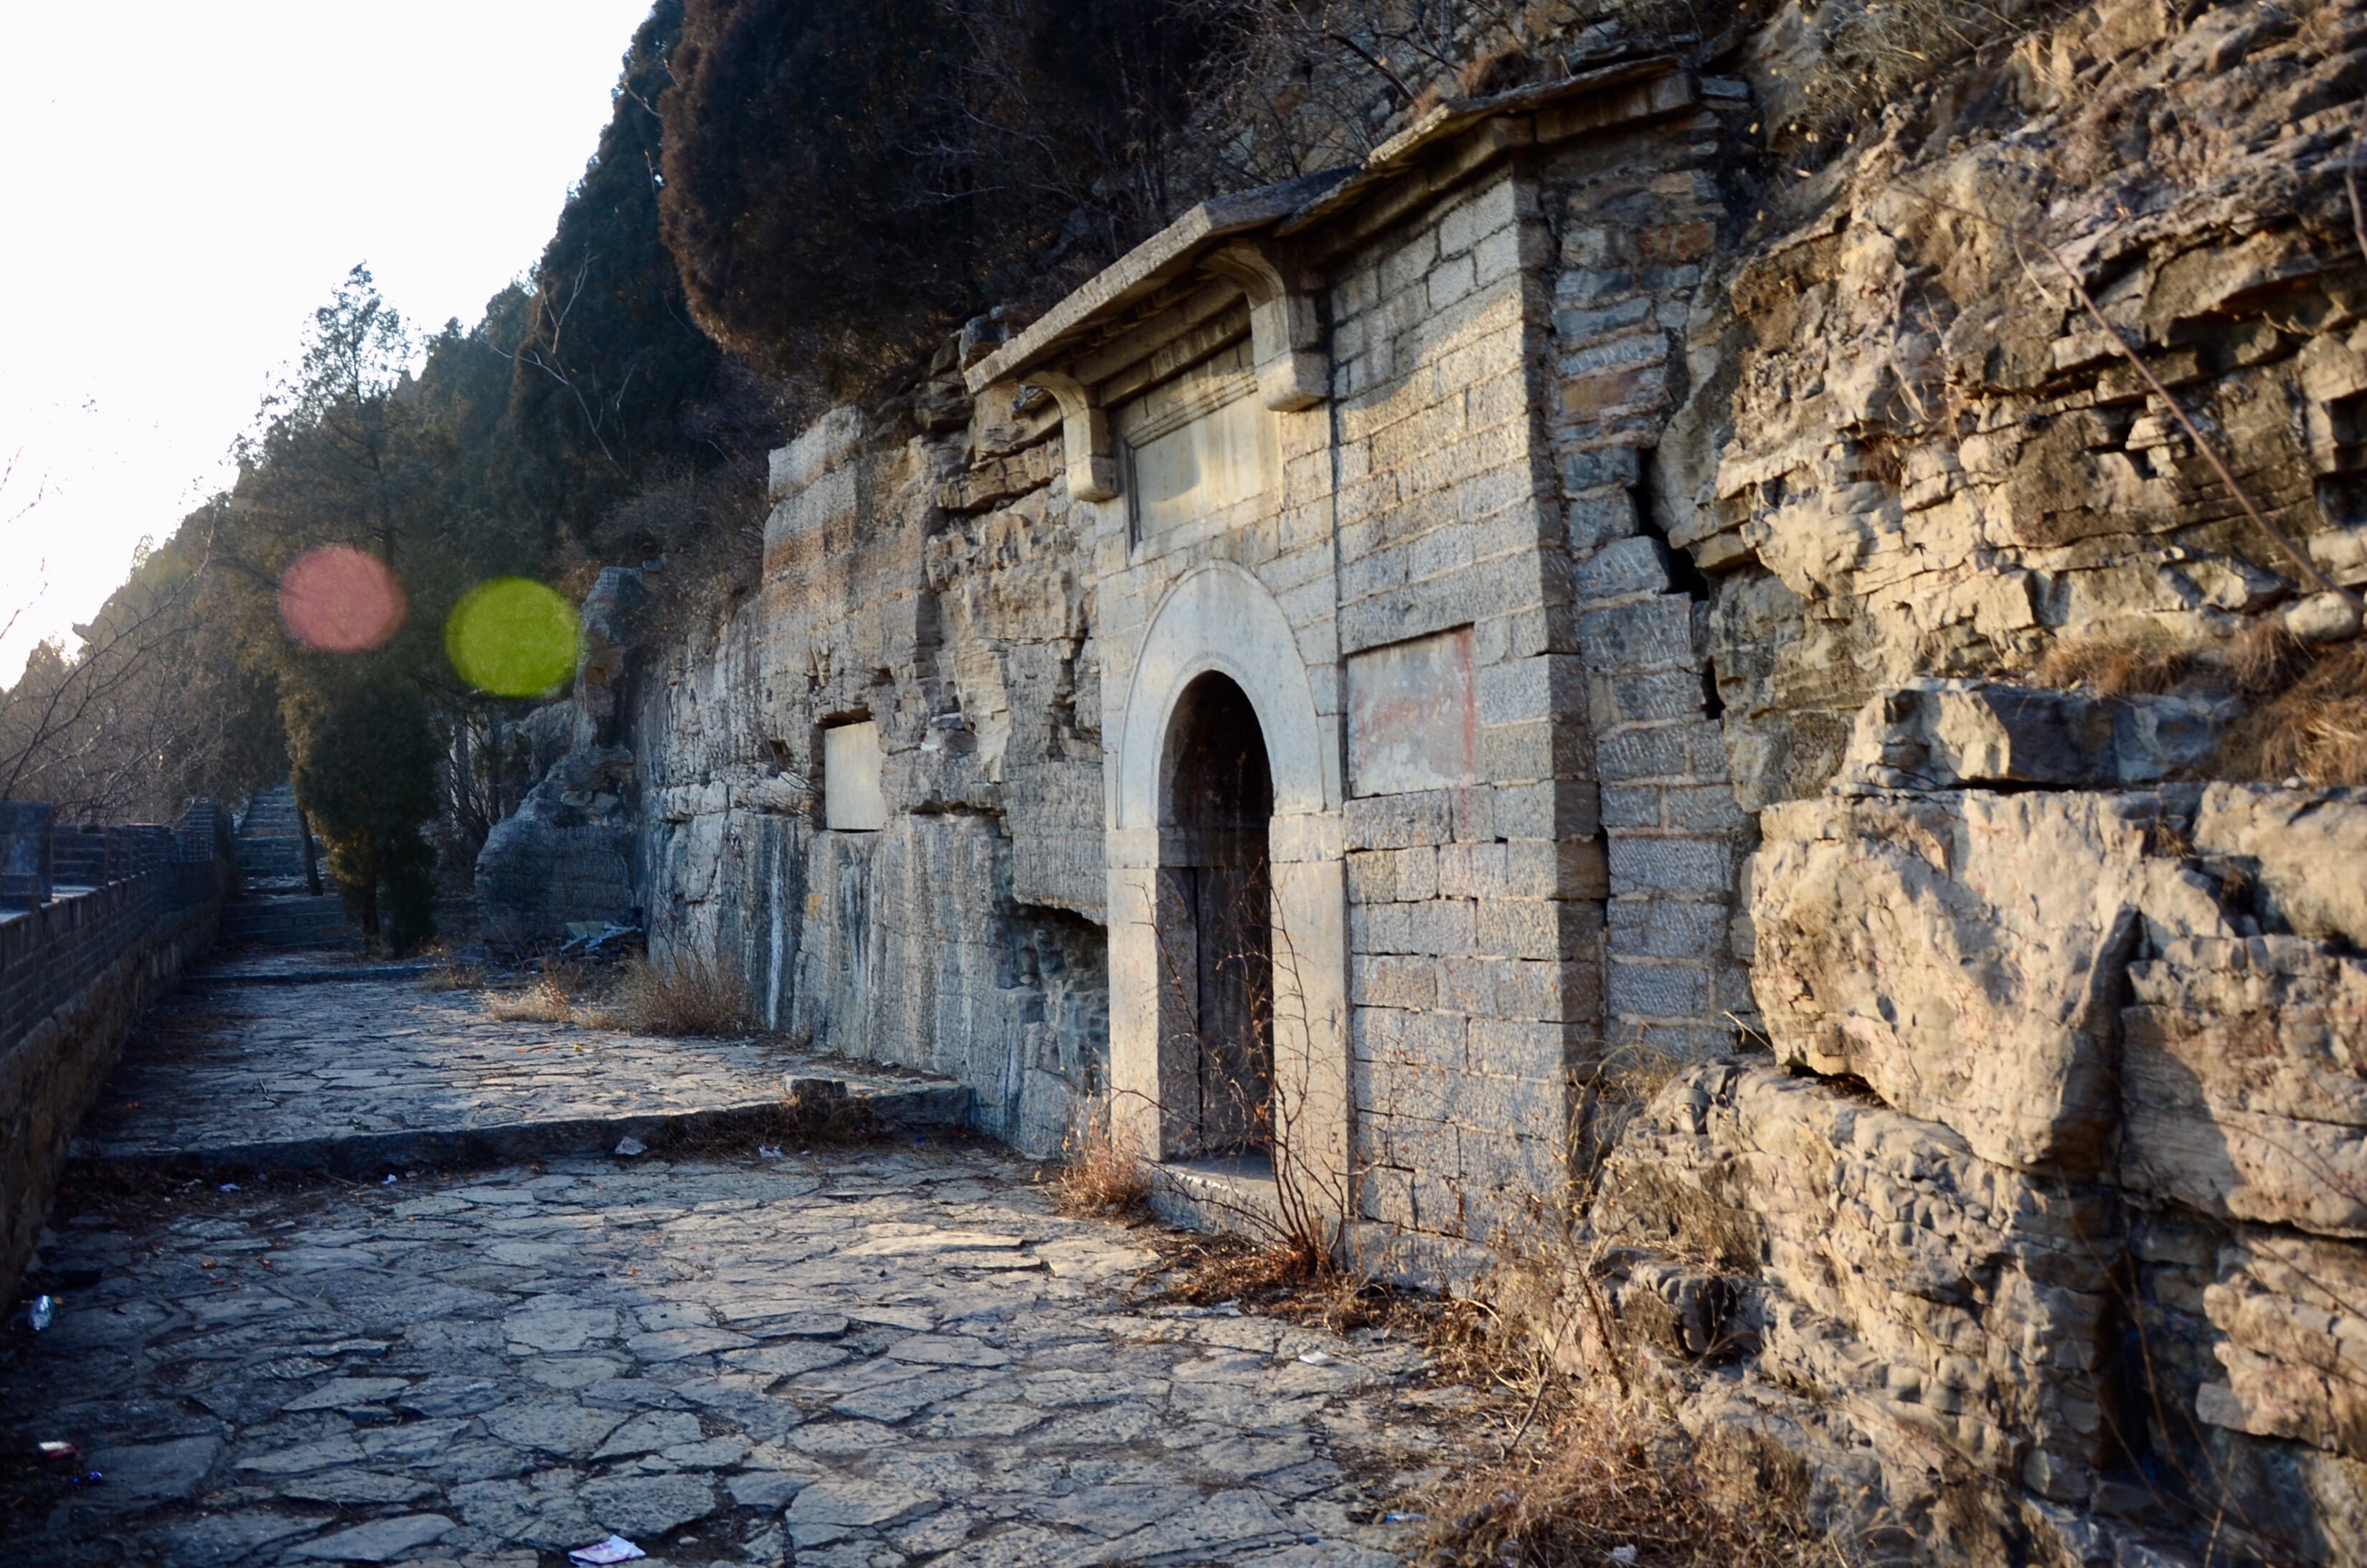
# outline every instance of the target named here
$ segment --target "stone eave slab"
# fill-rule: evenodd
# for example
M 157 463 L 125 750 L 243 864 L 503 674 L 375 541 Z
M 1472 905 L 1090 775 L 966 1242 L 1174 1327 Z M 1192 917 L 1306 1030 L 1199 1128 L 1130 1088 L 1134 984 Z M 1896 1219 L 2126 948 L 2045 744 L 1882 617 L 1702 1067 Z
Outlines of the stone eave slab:
M 1526 114 L 1679 73 L 1682 64 L 1671 56 L 1657 56 L 1617 63 L 1552 82 L 1533 85 L 1478 98 L 1445 100 L 1405 130 L 1376 147 L 1360 168 L 1277 223 L 1274 232 L 1278 238 L 1296 234 L 1351 210 L 1414 171 L 1429 151 L 1495 118 Z
M 973 396 L 1002 380 L 1040 366 L 1067 344 L 1073 335 L 1186 271 L 1211 242 L 1270 224 L 1291 214 L 1355 171 L 1341 168 L 1203 201 L 1069 295 L 1012 341 L 966 371 L 965 381 Z

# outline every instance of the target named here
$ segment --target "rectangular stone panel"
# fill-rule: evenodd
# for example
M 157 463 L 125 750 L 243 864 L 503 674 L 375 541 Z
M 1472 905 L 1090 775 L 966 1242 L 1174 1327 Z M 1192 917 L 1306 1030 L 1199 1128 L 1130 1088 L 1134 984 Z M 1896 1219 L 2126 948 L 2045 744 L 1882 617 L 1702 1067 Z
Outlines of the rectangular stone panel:
M 1377 648 L 1352 656 L 1348 663 L 1349 754 L 1352 792 L 1361 796 L 1386 795 L 1457 787 L 1474 782 L 1478 774 L 1478 728 L 1473 664 L 1473 629 L 1466 627 Z
M 1218 514 L 1271 489 L 1281 467 L 1274 419 L 1259 400 L 1244 342 L 1150 392 L 1119 411 L 1116 422 L 1126 453 L 1125 488 L 1129 495 L 1138 538 L 1146 539 Z
M 823 732 L 823 790 L 826 827 L 832 831 L 875 831 L 886 826 L 888 813 L 882 782 L 884 758 L 877 722 L 866 721 L 830 727 Z

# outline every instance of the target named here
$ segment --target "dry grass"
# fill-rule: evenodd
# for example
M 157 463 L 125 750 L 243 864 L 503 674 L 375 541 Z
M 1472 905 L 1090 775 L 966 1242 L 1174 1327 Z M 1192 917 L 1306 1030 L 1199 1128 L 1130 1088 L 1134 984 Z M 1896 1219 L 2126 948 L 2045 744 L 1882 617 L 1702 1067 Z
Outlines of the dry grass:
M 2145 637 L 2124 633 L 2101 633 L 2057 640 L 2028 677 L 2035 685 L 2059 689 L 2083 688 L 2105 696 L 2157 695 L 2167 692 L 2195 673 L 2202 664 L 2194 649 L 2175 643 L 2166 635 Z
M 2121 697 L 2161 694 L 2184 687 L 2241 695 L 2250 710 L 2228 730 L 2210 769 L 2214 776 L 2229 780 L 2279 782 L 2293 778 L 2309 787 L 2367 786 L 2367 642 L 2314 645 L 2293 638 L 2271 614 L 2259 619 L 2222 646 L 2180 644 L 2167 638 L 2109 634 L 2059 640 L 2027 677 L 2035 685 Z
M 1601 1380 L 1562 1388 L 1535 1424 L 1535 1442 L 1506 1460 L 1467 1474 L 1428 1500 L 1427 1562 L 1438 1568 L 1595 1568 L 1612 1561 L 1683 1568 L 1791 1568 L 1845 1560 L 1808 1522 L 1808 1475 L 1795 1456 L 1748 1434 L 1719 1431 L 1697 1444 L 1647 1395 Z
M 602 1017 L 596 1027 L 619 1028 L 643 1033 L 674 1036 L 725 1036 L 746 1032 L 753 1025 L 751 999 L 740 978 L 694 949 L 677 946 L 658 959 L 629 959 L 612 991 L 613 1018 Z
M 524 990 L 488 993 L 487 1010 L 495 1020 L 568 1024 L 606 1030 L 674 1036 L 735 1035 L 754 1028 L 747 990 L 736 978 L 694 950 L 678 948 L 658 961 L 635 957 L 615 971 L 553 961 Z M 481 971 L 459 971 L 456 974 L 474 974 L 474 980 L 455 979 L 436 988 L 453 989 L 483 983 Z
M 2258 696 L 2257 705 L 2228 733 L 2217 758 L 2222 776 L 2277 782 L 2295 777 L 2310 787 L 2367 787 L 2367 643 L 2356 641 L 2329 646 L 2303 644 L 2279 632 L 2238 642 L 2236 665 L 2239 678 Z
M 491 992 L 486 998 L 487 1010 L 493 1020 L 504 1022 L 572 1023 L 577 1021 L 577 999 L 583 975 L 573 968 L 553 965 L 520 992 Z
M 1114 1127 L 1105 1105 L 1088 1108 L 1064 1145 L 1062 1164 L 1049 1184 L 1053 1204 L 1062 1213 L 1078 1217 L 1122 1217 L 1135 1214 L 1145 1207 L 1150 1188 L 1150 1175 L 1136 1142 L 1121 1129 Z
M 423 983 L 426 990 L 434 992 L 475 991 L 484 989 L 487 983 L 486 973 L 481 967 L 440 961 L 431 969 Z

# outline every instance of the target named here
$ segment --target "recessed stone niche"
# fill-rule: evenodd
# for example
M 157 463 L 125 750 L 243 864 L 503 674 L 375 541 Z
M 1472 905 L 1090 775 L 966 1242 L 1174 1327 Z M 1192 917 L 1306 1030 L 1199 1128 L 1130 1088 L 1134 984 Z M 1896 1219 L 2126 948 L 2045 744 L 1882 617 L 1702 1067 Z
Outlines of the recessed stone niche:
M 1473 661 L 1473 631 L 1468 626 L 1363 652 L 1348 659 L 1348 730 L 1351 791 L 1359 796 L 1399 793 L 1468 785 L 1477 778 L 1478 730 Z
M 1116 422 L 1125 450 L 1127 489 L 1138 540 L 1154 536 L 1213 516 L 1264 494 L 1277 480 L 1280 465 L 1278 438 L 1273 414 L 1261 403 L 1246 339 L 1121 407 Z
M 889 813 L 882 783 L 884 758 L 878 723 L 868 721 L 834 725 L 823 731 L 823 797 L 825 825 L 830 831 L 876 831 L 885 826 Z

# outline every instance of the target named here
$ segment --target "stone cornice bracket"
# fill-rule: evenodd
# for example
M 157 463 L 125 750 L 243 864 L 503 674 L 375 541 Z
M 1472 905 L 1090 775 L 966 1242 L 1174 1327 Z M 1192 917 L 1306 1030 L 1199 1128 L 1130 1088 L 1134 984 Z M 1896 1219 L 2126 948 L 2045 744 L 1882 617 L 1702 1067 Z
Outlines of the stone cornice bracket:
M 1252 350 L 1262 403 L 1272 411 L 1298 411 L 1319 404 L 1327 399 L 1330 369 L 1323 344 L 1320 312 L 1315 289 L 1301 269 L 1288 262 L 1274 245 L 1252 239 L 1229 244 L 1204 259 L 1203 267 L 1240 284 L 1250 302 Z
M 1051 392 L 1061 409 L 1064 454 L 1070 496 L 1093 503 L 1113 499 L 1118 494 L 1117 463 L 1107 411 L 1094 405 L 1087 388 L 1066 372 L 1039 370 L 1027 373 L 1026 381 Z

